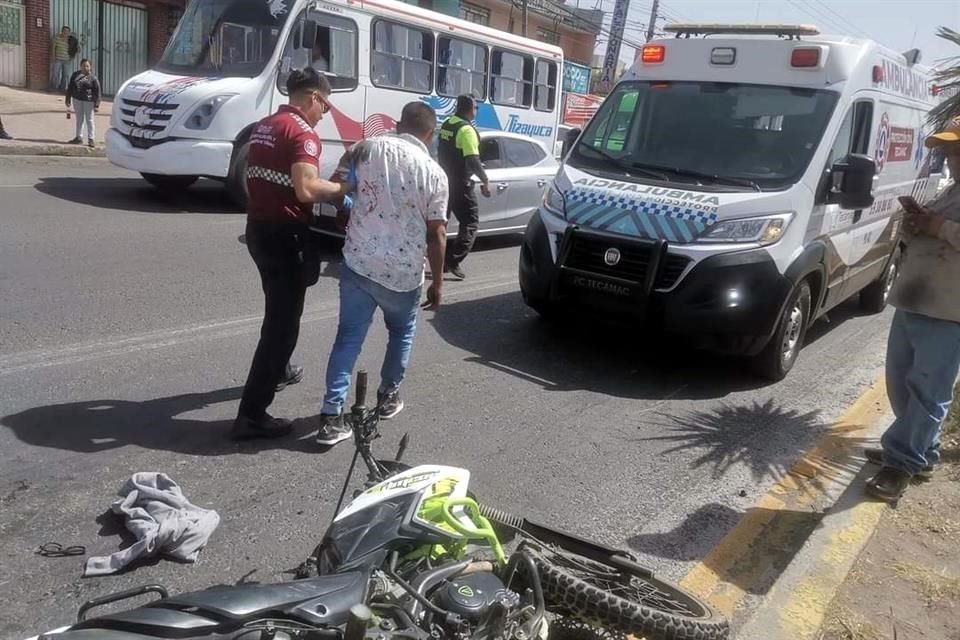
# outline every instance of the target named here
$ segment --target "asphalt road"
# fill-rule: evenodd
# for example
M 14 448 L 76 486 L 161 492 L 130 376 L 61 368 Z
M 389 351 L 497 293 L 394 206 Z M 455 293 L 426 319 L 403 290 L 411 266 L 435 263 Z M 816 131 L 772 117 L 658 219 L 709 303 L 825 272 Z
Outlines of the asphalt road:
M 200 183 L 183 196 L 159 195 L 139 180 L 98 160 L 0 159 L 0 638 L 21 638 L 71 621 L 83 600 L 152 581 L 180 591 L 242 581 L 279 581 L 309 553 L 327 525 L 352 451 L 348 443 L 321 455 L 306 431 L 279 442 L 238 445 L 226 438 L 259 330 L 262 296 L 254 267 L 242 242 L 244 217 L 230 210 L 217 185 Z M 769 387 L 734 362 L 692 352 L 672 340 L 588 326 L 551 330 L 521 303 L 516 280 L 517 241 L 483 242 L 465 265 L 469 279 L 446 284 L 446 305 L 437 313 L 423 314 L 404 396 L 408 409 L 385 426 L 378 450 L 391 454 L 403 432 L 411 435 L 408 461 L 464 465 L 473 471 L 473 488 L 485 502 L 612 544 L 631 547 L 663 576 L 679 580 L 881 371 L 888 314 L 866 318 L 850 303 L 813 328 L 799 364 L 786 381 Z M 86 546 L 90 554 L 110 553 L 123 544 L 115 523 L 103 517 L 122 482 L 134 472 L 152 470 L 171 474 L 194 503 L 218 510 L 222 522 L 196 566 L 158 560 L 116 577 L 80 579 L 81 558 L 42 558 L 33 552 L 47 541 Z M 318 413 L 323 372 L 336 327 L 336 262 L 332 262 L 309 295 L 296 359 L 307 367 L 304 382 L 281 393 L 273 408 L 278 416 L 309 416 Z M 375 328 L 361 359 L 369 371 L 378 372 L 385 331 Z

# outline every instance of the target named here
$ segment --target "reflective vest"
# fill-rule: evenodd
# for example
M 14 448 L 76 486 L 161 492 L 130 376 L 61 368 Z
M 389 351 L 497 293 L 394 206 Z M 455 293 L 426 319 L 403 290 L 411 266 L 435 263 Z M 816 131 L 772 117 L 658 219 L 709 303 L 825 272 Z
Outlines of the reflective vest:
M 457 148 L 457 138 L 461 129 L 466 126 L 474 127 L 471 123 L 453 114 L 444 121 L 439 131 L 438 152 L 438 162 L 447 174 L 451 189 L 455 186 L 463 186 L 469 183 L 469 172 L 467 168 L 465 159 L 461 150 Z

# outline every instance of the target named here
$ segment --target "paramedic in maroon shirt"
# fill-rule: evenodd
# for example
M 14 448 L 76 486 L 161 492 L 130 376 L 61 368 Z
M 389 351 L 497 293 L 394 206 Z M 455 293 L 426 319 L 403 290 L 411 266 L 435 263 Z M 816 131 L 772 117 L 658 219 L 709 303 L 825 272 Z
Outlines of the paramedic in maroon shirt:
M 249 196 L 246 243 L 260 274 L 265 298 L 265 312 L 259 341 L 245 386 L 232 434 L 237 439 L 281 437 L 291 431 L 291 422 L 270 416 L 267 411 L 278 388 L 299 378 L 300 372 L 287 365 L 297 342 L 306 289 L 318 281 L 320 269 L 319 256 L 312 245 L 309 227 L 313 217 L 313 203 L 341 199 L 350 189 L 350 185 L 330 182 L 319 177 L 320 140 L 314 128 L 329 109 L 330 84 L 325 77 L 312 68 L 293 71 L 286 83 L 290 103 L 256 124 L 251 134 L 246 177 Z

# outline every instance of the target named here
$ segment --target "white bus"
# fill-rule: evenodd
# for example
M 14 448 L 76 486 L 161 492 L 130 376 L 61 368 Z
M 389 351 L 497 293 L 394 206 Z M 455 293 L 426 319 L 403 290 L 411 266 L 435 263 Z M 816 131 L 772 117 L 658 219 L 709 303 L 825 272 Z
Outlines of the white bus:
M 452 114 L 456 95 L 472 92 L 481 99 L 476 120 L 477 128 L 498 129 L 530 136 L 552 149 L 559 120 L 562 55 L 561 48 L 391 0 L 193 0 L 186 10 L 158 66 L 127 81 L 117 95 L 106 143 L 108 159 L 115 165 L 141 173 L 146 180 L 161 188 L 185 188 L 201 177 L 223 180 L 235 200 L 245 202 L 246 139 L 253 124 L 285 103 L 284 86 L 290 70 L 310 65 L 326 73 L 333 87 L 332 110 L 316 128 L 324 144 L 321 171 L 330 174 L 345 147 L 362 138 L 392 130 L 404 104 L 417 98 L 435 108 L 440 119 Z

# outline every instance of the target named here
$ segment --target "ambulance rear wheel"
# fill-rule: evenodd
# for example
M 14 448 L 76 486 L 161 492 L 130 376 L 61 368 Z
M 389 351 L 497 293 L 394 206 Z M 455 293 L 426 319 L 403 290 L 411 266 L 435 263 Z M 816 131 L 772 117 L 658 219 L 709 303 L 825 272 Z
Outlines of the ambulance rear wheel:
M 753 361 L 754 368 L 762 376 L 772 381 L 779 381 L 785 378 L 796 362 L 801 348 L 803 344 L 811 313 L 811 290 L 808 281 L 802 281 L 793 289 L 781 314 L 773 337 L 765 348 Z
M 141 173 L 141 176 L 151 185 L 166 192 L 173 191 L 181 191 L 189 187 L 196 182 L 199 178 L 198 176 L 184 175 L 167 175 L 147 173 Z
M 861 290 L 859 300 L 861 308 L 864 312 L 874 314 L 882 312 L 887 306 L 888 300 L 899 273 L 901 251 L 897 248 L 880 278 Z

